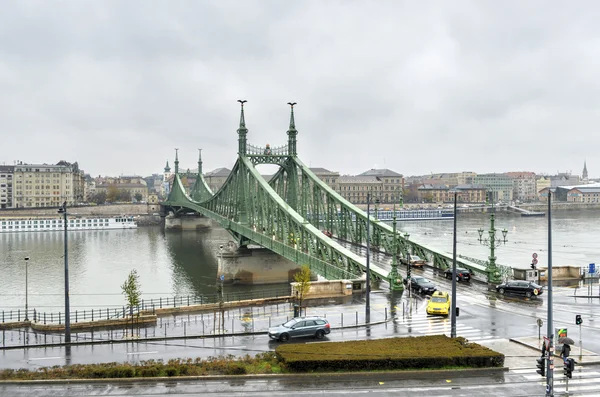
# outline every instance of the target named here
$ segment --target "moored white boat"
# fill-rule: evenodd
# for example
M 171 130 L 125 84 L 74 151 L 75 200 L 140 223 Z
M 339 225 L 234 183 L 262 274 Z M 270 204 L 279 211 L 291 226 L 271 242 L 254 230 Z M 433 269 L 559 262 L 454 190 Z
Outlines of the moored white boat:
M 0 233 L 25 232 L 59 231 L 64 230 L 63 217 L 58 217 L 46 218 L 0 218 Z M 73 217 L 68 217 L 67 230 L 99 230 L 122 229 L 128 229 L 137 228 L 137 225 L 133 217 L 129 216 L 111 217 L 86 217 L 77 216 Z

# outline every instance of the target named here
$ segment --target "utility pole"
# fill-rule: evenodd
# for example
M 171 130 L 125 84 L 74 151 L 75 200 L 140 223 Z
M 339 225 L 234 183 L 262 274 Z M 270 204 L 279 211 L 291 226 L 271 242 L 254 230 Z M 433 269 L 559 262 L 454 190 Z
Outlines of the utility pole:
M 67 221 L 68 223 L 67 214 L 67 201 L 65 200 L 62 207 L 58 211 L 59 215 L 61 212 L 63 215 L 64 229 L 64 262 L 65 292 L 64 290 L 65 298 L 65 343 L 69 344 L 71 341 L 70 316 L 69 291 L 68 261 L 68 244 Z
M 370 323 L 370 204 L 371 196 L 370 192 L 367 192 L 367 220 L 366 245 L 367 249 L 366 266 L 366 297 L 365 320 L 366 323 Z
M 456 268 L 457 246 L 457 195 L 458 193 L 455 189 L 454 194 L 454 209 L 453 232 L 453 252 L 452 285 L 451 308 L 451 338 L 456 338 L 456 284 L 457 272 Z
M 30 258 L 28 256 L 24 258 L 26 265 L 25 284 L 26 288 L 25 289 L 25 316 L 24 321 L 29 321 L 28 314 L 28 262 Z
M 551 221 L 551 191 L 549 188 L 548 193 L 548 270 L 547 268 L 548 276 L 547 275 L 548 283 L 548 295 L 547 318 L 547 334 L 549 339 L 549 343 L 546 377 L 547 375 L 546 394 L 547 397 L 553 397 L 553 373 L 554 369 L 553 356 L 554 352 L 553 333 L 553 303 L 552 280 L 552 244 Z

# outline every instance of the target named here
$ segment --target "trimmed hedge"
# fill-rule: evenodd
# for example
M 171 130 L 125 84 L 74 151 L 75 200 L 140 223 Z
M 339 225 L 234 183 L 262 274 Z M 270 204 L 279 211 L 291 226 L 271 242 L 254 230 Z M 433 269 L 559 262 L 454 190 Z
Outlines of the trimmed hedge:
M 444 335 L 396 338 L 360 341 L 280 345 L 276 350 L 279 360 L 291 371 L 305 372 L 310 371 L 345 371 L 370 370 L 425 369 L 435 369 L 451 367 L 465 367 L 474 368 L 501 367 L 504 363 L 504 355 L 475 343 L 470 343 L 464 338 L 450 338 Z

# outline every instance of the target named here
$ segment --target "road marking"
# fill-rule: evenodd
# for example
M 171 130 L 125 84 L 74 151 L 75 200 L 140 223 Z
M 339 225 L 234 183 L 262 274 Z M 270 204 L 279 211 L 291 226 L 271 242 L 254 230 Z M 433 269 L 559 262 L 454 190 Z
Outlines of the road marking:
M 217 349 L 239 349 L 246 348 L 246 346 L 229 346 L 225 347 L 214 347 Z
M 147 351 L 145 352 L 130 352 L 126 354 L 129 355 L 135 355 L 152 354 L 156 354 L 159 352 L 157 351 Z
M 54 357 L 47 357 L 31 358 L 27 361 L 44 360 L 59 359 L 64 358 L 60 356 L 56 356 Z

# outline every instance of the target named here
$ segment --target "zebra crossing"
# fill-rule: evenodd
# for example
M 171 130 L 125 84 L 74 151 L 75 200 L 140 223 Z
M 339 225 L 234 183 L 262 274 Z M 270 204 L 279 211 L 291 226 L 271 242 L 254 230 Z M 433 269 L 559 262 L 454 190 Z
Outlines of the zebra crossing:
M 575 371 L 573 371 L 572 378 L 567 380 L 563 373 L 563 369 L 562 365 L 557 365 L 554 370 L 554 391 L 555 395 L 600 395 L 600 371 L 598 366 L 576 366 Z M 534 368 L 510 369 L 509 373 L 521 376 L 529 381 L 533 381 L 539 384 L 542 389 L 545 390 L 546 384 L 546 379 L 538 374 Z M 560 364 L 560 360 L 554 360 L 557 362 Z
M 423 313 L 418 313 L 404 319 L 395 319 L 397 323 L 406 327 L 409 333 L 416 333 L 424 335 L 451 335 L 451 321 L 449 317 L 430 316 Z M 493 335 L 481 330 L 460 323 L 456 325 L 456 335 L 464 338 L 471 342 L 483 341 L 501 338 L 502 337 Z

